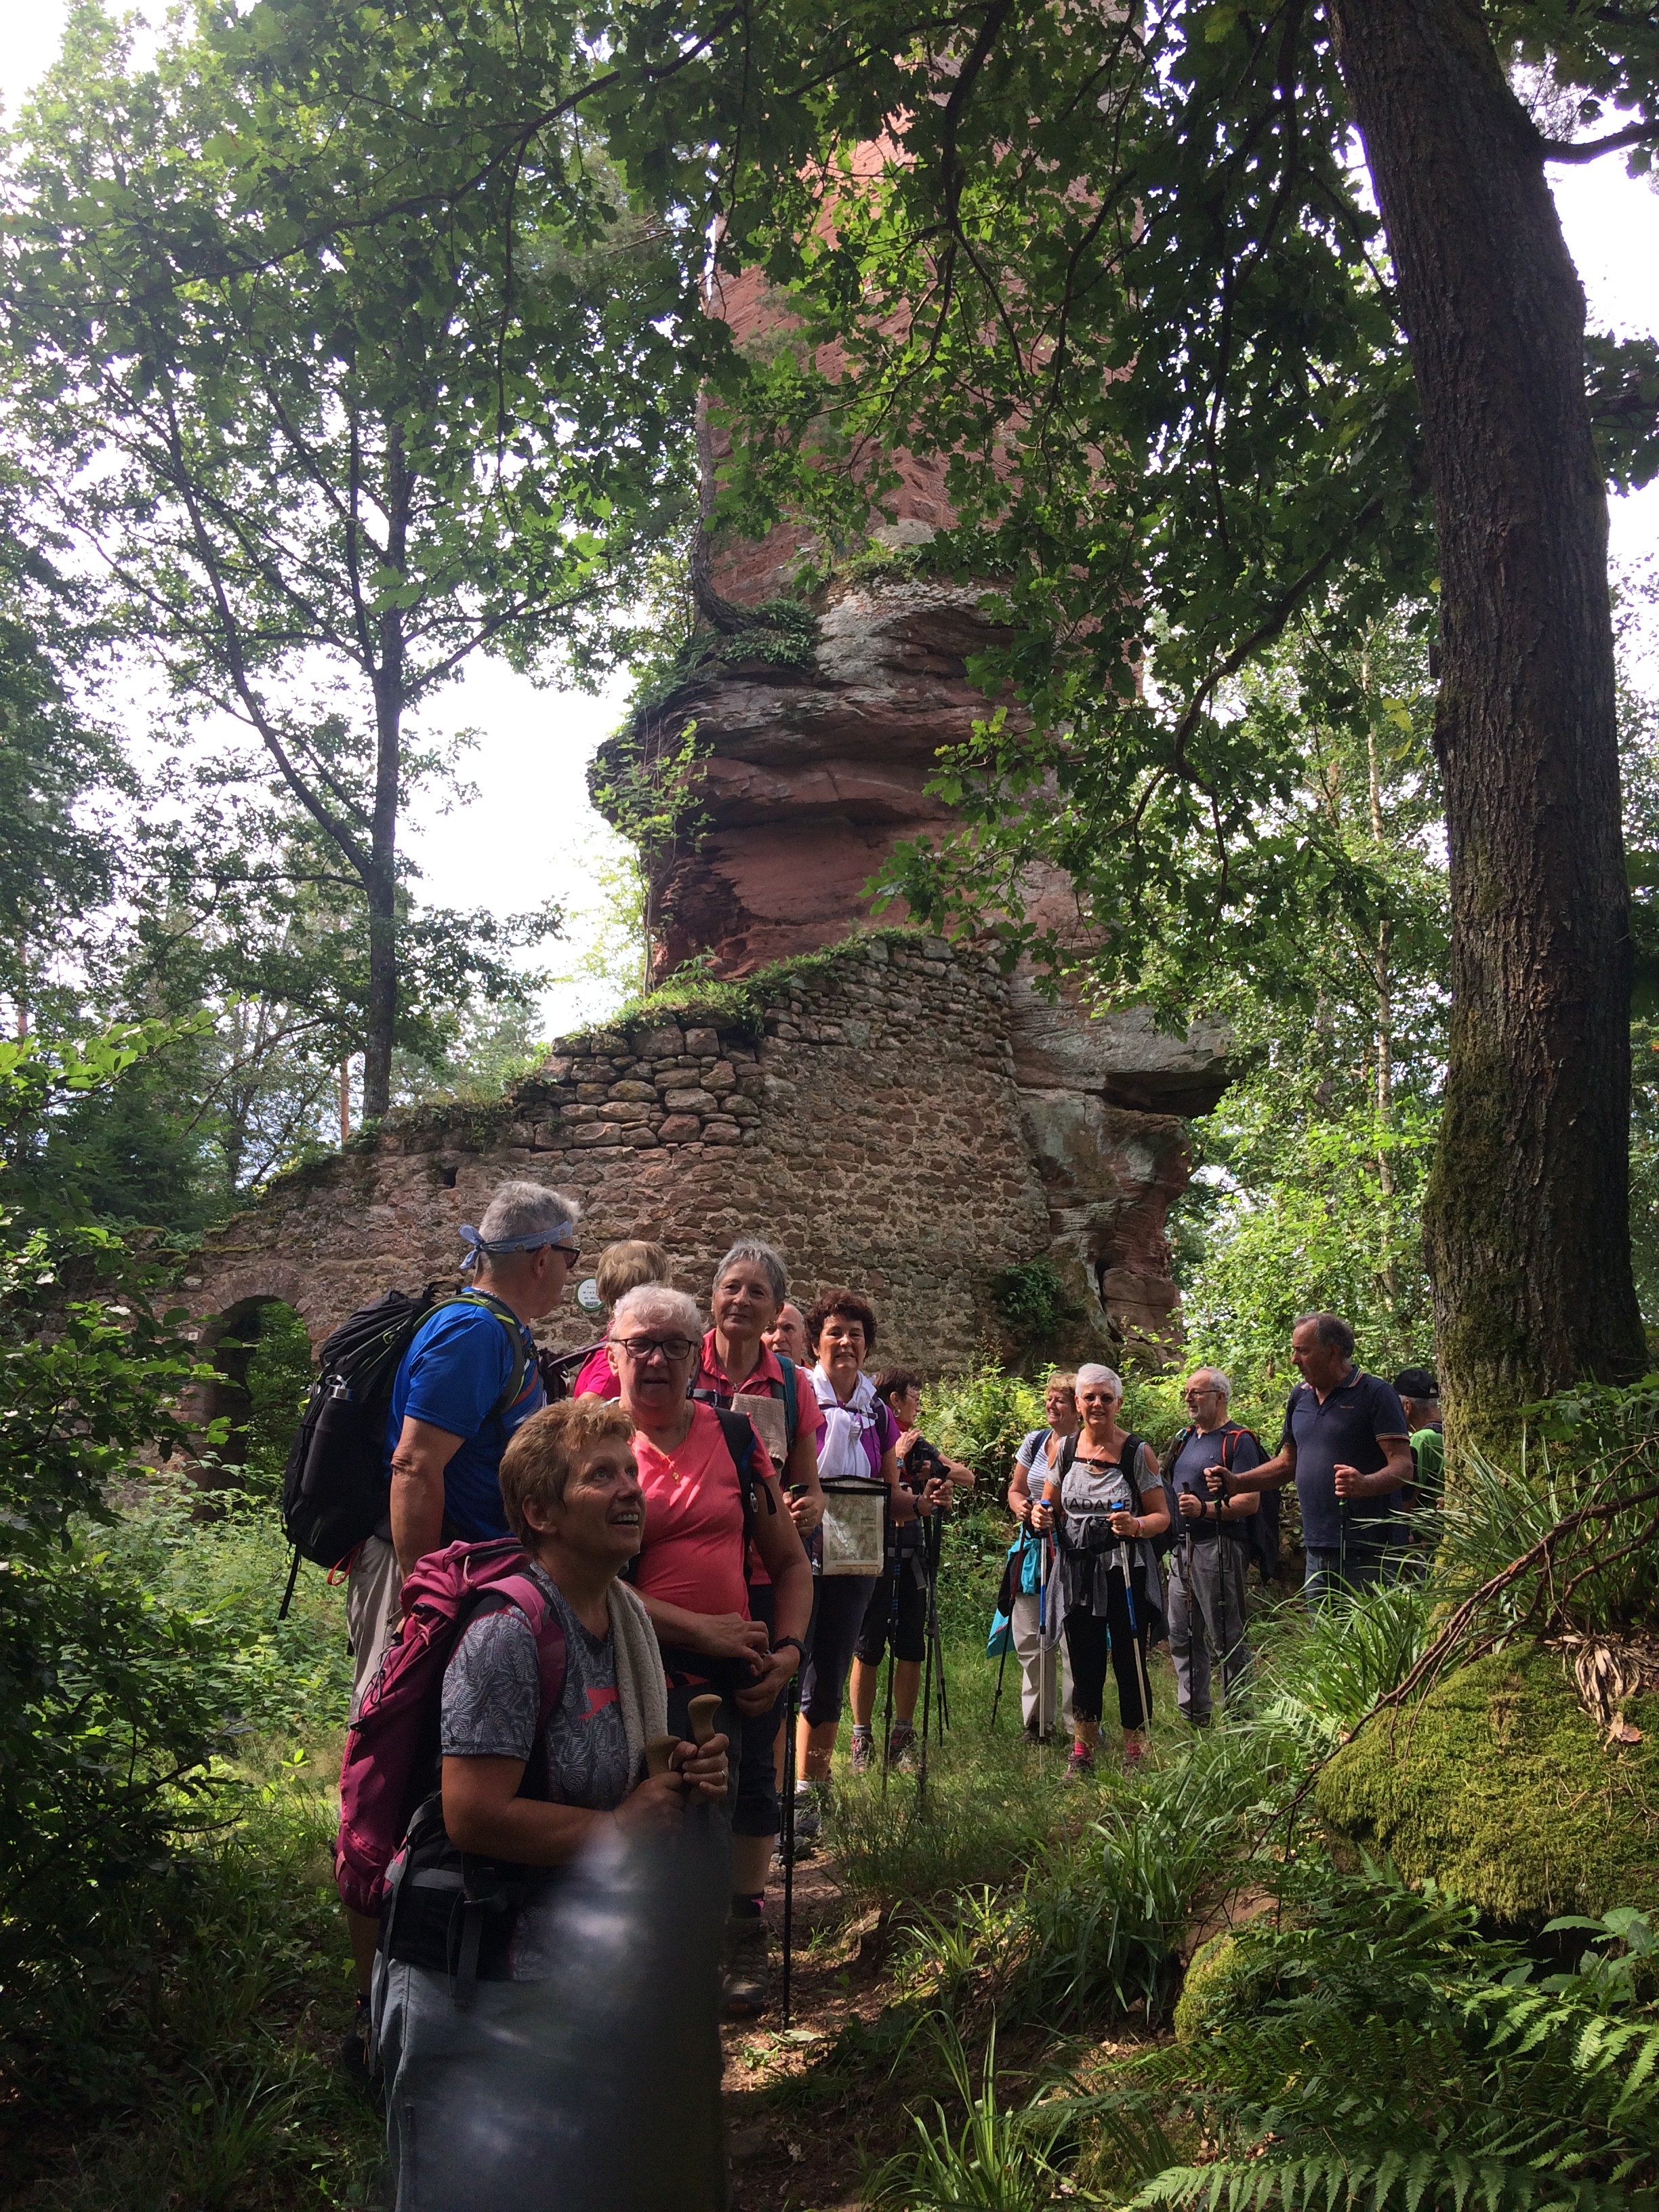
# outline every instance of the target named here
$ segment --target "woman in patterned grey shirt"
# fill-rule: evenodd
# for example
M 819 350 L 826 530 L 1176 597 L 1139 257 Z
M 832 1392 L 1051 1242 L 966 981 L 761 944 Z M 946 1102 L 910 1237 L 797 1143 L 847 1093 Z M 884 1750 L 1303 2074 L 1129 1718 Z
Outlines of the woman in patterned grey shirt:
M 726 1738 L 676 1743 L 665 1773 L 646 1773 L 646 1747 L 667 1728 L 661 1655 L 641 1602 L 617 1576 L 640 1548 L 645 1513 L 629 1416 L 617 1406 L 587 1397 L 547 1407 L 518 1430 L 501 1463 L 503 1507 L 565 1637 L 566 1668 L 561 1695 L 544 1729 L 538 1795 L 520 1794 L 533 1754 L 541 1686 L 537 1640 L 526 1616 L 508 1599 L 473 1619 L 445 1669 L 440 1722 L 441 1827 L 434 1849 L 415 1844 L 378 1964 L 376 2033 L 386 2083 L 388 2143 L 395 2212 L 453 2212 L 465 2123 L 525 2007 L 511 1985 L 544 1981 L 572 1967 L 570 1935 L 586 1905 L 584 1861 L 620 1839 L 676 1832 L 688 1802 L 721 1802 L 728 1788 Z M 480 1954 L 476 1984 L 457 1995 L 453 1926 L 465 1856 L 466 1866 L 493 1861 L 518 1892 L 517 1909 L 497 1916 Z M 481 2150 L 466 2152 L 474 2179 Z

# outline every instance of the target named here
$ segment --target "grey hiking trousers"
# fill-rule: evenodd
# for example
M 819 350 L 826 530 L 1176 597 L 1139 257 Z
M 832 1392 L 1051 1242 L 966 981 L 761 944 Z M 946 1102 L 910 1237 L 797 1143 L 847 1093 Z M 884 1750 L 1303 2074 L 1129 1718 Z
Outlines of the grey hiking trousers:
M 1242 1680 L 1250 1662 L 1246 1637 L 1246 1546 L 1218 1533 L 1205 1540 L 1178 1537 L 1167 1559 L 1169 1641 L 1176 1677 L 1179 1710 L 1195 1726 L 1206 1725 L 1212 1717 L 1212 1663 L 1220 1661 L 1223 1695 Z

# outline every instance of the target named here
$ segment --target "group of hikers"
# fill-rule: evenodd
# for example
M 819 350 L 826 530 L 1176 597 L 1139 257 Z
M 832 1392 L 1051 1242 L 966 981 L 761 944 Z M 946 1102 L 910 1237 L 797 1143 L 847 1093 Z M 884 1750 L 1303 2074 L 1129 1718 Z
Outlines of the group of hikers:
M 358 2014 L 342 2058 L 384 2082 L 397 2212 L 427 2212 L 420 2117 L 507 1987 L 545 1976 L 553 1913 L 580 1861 L 672 1832 L 696 1805 L 712 1807 L 730 1841 L 720 2000 L 728 2018 L 755 2018 L 770 2003 L 768 1881 L 820 1831 L 849 1686 L 852 1772 L 917 1763 L 916 1705 L 939 1632 L 933 1602 L 939 1522 L 975 1475 L 920 1435 L 921 1377 L 900 1367 L 871 1373 L 880 1325 L 868 1298 L 842 1285 L 795 1304 L 782 1258 L 760 1238 L 738 1238 L 714 1271 L 707 1324 L 659 1246 L 635 1239 L 606 1248 L 592 1280 L 608 1321 L 601 1343 L 557 1360 L 538 1352 L 532 1327 L 555 1310 L 579 1258 L 577 1204 L 541 1184 L 503 1184 L 466 1241 L 471 1286 L 425 1311 L 398 1358 L 379 1438 L 380 1516 L 349 1563 L 347 1608 L 356 1665 L 337 1864 L 359 1975 Z M 1416 1480 L 1411 1430 L 1436 1425 L 1432 1379 L 1413 1370 L 1411 1422 L 1394 1386 L 1356 1370 L 1347 1325 L 1323 1313 L 1297 1323 L 1291 1353 L 1302 1376 L 1274 1455 L 1230 1419 L 1227 1377 L 1202 1368 L 1186 1382 L 1187 1424 L 1162 1457 L 1121 1425 L 1122 1382 L 1097 1364 L 1049 1380 L 1045 1424 L 1022 1443 L 1006 1496 L 1018 1525 L 1004 1589 L 1028 1735 L 1047 1740 L 1065 1720 L 1073 1778 L 1094 1771 L 1107 1669 L 1115 1675 L 1126 1765 L 1143 1757 L 1151 1705 L 1146 1654 L 1167 1630 L 1184 1718 L 1210 1719 L 1212 1662 L 1224 1697 L 1246 1666 L 1244 1566 L 1263 1498 L 1293 1480 L 1301 1499 L 1311 1602 L 1391 1572 L 1402 1499 Z M 887 1712 L 879 1753 L 874 1723 L 886 1657 Z
M 1123 1384 L 1113 1370 L 1095 1364 L 1048 1378 L 1044 1425 L 1021 1442 L 1006 1496 L 1021 1534 L 1011 1547 L 991 1648 L 1018 1654 L 1025 1735 L 1046 1741 L 1064 1721 L 1071 1742 L 1067 1772 L 1079 1779 L 1094 1772 L 1107 1665 L 1115 1675 L 1127 1770 L 1144 1758 L 1151 1704 L 1147 1650 L 1167 1638 L 1182 1717 L 1198 1729 L 1210 1724 L 1216 1682 L 1224 1699 L 1249 1667 L 1246 1572 L 1253 1555 L 1267 1579 L 1279 1568 L 1278 1492 L 1295 1484 L 1304 1537 L 1304 1597 L 1314 1607 L 1400 1576 L 1421 1559 L 1411 1514 L 1439 1495 L 1443 1449 L 1437 1383 L 1426 1368 L 1404 1368 L 1391 1383 L 1356 1366 L 1352 1328 L 1337 1314 L 1304 1315 L 1292 1329 L 1291 1358 L 1301 1378 L 1288 1399 L 1279 1449 L 1269 1457 L 1252 1431 L 1231 1419 L 1231 1381 L 1219 1368 L 1199 1367 L 1182 1386 L 1186 1419 L 1159 1455 L 1121 1424 Z

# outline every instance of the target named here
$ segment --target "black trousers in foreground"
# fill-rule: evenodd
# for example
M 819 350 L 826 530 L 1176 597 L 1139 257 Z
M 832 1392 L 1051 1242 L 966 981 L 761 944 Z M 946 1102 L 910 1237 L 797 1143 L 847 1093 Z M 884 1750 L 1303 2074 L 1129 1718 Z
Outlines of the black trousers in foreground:
M 1109 1662 L 1116 1678 L 1120 1722 L 1124 1729 L 1145 1727 L 1150 1717 L 1143 1703 L 1142 1688 L 1146 1657 L 1146 1607 L 1137 1601 L 1138 1627 L 1132 1630 L 1123 1578 L 1114 1573 L 1107 1583 L 1109 1612 L 1103 1619 L 1085 1609 L 1069 1612 L 1065 1617 L 1064 1628 L 1073 1680 L 1073 1711 L 1077 1720 L 1099 1722 L 1102 1712 L 1103 1690 Z

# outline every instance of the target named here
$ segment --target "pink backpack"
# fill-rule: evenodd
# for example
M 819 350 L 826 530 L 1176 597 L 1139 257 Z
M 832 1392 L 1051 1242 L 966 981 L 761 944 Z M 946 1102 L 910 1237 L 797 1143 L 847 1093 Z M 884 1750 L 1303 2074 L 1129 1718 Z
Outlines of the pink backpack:
M 505 1597 L 525 1614 L 536 1638 L 542 1682 L 535 1740 L 538 1753 L 545 1728 L 563 1690 L 566 1640 L 556 1613 L 530 1571 L 531 1562 L 515 1539 L 454 1544 L 423 1558 L 402 1586 L 403 1622 L 349 1732 L 340 1778 L 340 1824 L 335 1848 L 336 1882 L 344 1905 L 362 1914 L 375 1916 L 386 1903 L 387 1872 L 418 1807 L 435 1787 L 442 1680 L 446 1667 L 467 1626 L 490 1601 Z

